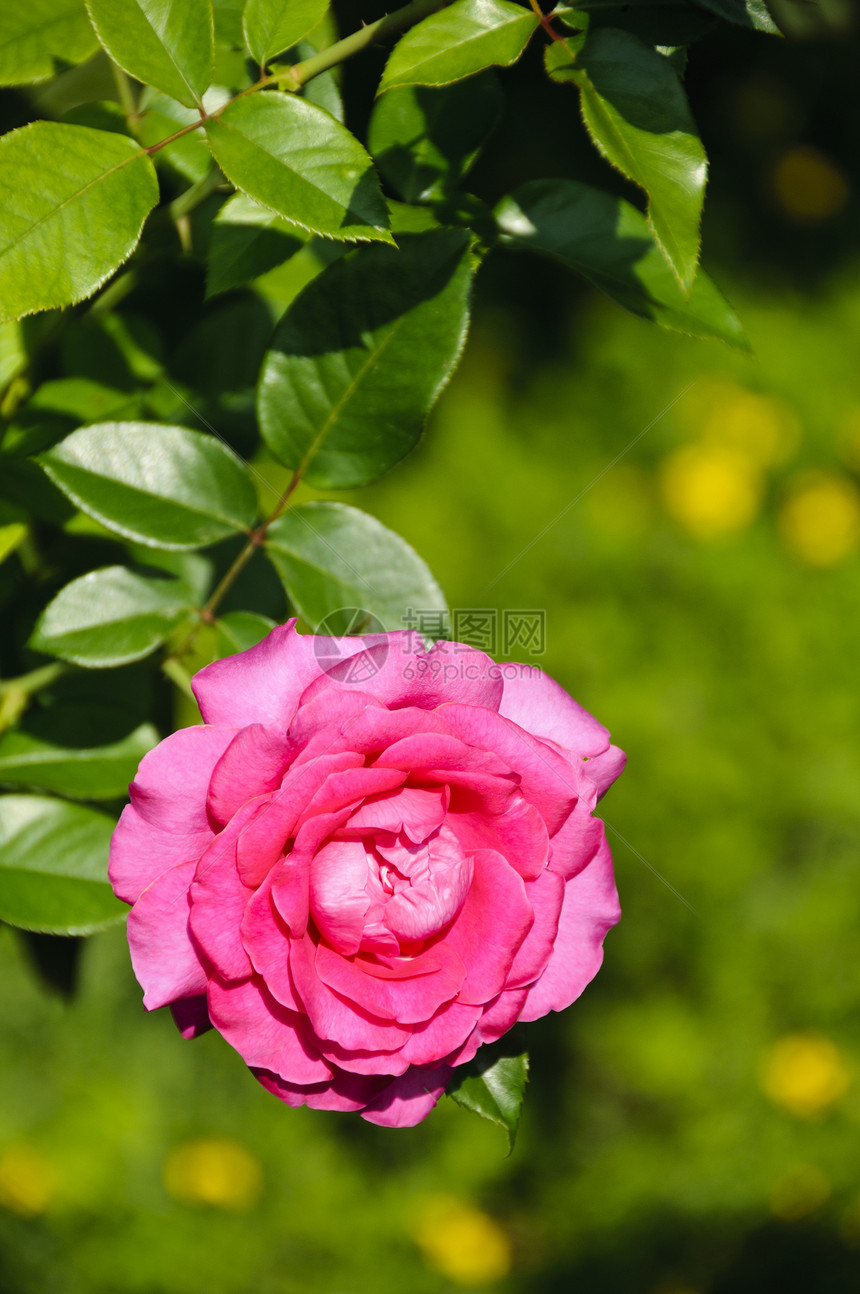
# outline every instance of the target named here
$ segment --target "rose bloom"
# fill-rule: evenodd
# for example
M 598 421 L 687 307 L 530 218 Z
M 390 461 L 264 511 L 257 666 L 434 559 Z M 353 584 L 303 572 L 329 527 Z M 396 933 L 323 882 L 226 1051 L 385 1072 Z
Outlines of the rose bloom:
M 251 649 L 203 668 L 193 681 L 204 724 L 175 732 L 144 757 L 112 840 L 109 875 L 117 895 L 132 905 L 127 927 L 132 961 L 148 1010 L 169 1004 L 184 1038 L 216 1027 L 266 1088 L 289 1104 L 359 1112 L 369 1121 L 388 1126 L 413 1126 L 430 1112 L 457 1068 L 516 1024 L 569 1006 L 599 970 L 604 935 L 620 916 L 604 825 L 591 811 L 625 762 L 604 728 L 536 666 L 498 665 L 478 650 L 448 642 L 424 652 L 410 632 L 332 639 L 297 634 L 292 620 Z

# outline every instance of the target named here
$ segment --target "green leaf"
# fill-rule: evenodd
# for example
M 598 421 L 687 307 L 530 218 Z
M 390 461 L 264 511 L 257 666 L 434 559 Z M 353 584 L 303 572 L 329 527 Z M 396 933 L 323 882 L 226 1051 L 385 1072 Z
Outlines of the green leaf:
M 269 528 L 265 549 L 282 580 L 294 610 L 315 630 L 326 617 L 347 607 L 359 607 L 378 620 L 385 629 L 404 628 L 404 615 L 409 609 L 446 610 L 445 598 L 425 563 L 403 539 L 369 515 L 346 505 L 330 502 L 312 502 L 293 507 Z
M 625 200 L 571 180 L 541 180 L 522 185 L 500 203 L 495 213 L 504 246 L 546 254 L 580 273 L 602 291 L 630 311 L 672 329 L 700 337 L 718 338 L 743 349 L 748 349 L 739 320 L 710 279 L 700 270 L 689 295 L 684 294 L 656 245 L 644 216 Z
M 377 101 L 368 129 L 368 147 L 383 176 L 407 202 L 420 202 L 457 186 L 474 161 L 482 144 L 498 123 L 504 100 L 496 75 L 488 71 L 465 81 L 442 87 L 406 86 L 392 90 Z
M 680 81 L 669 60 L 628 32 L 604 29 L 589 34 L 574 64 L 564 46 L 556 43 L 546 49 L 545 60 L 551 78 L 562 81 L 573 80 L 580 88 L 583 120 L 602 156 L 648 193 L 648 218 L 658 243 L 682 286 L 688 291 L 695 276 L 699 253 L 699 229 L 707 172 L 707 160 Z
M 211 0 L 86 0 L 93 25 L 101 43 L 115 62 L 137 80 L 155 87 L 190 108 L 198 105 L 212 78 L 214 54 L 214 26 Z
M 108 851 L 114 824 L 110 818 L 90 808 L 40 796 L 8 795 L 0 797 L 0 920 L 26 930 L 52 934 L 85 935 L 122 921 L 128 908 L 115 898 L 107 879 Z
M 323 488 L 337 488 L 368 483 L 401 459 L 417 441 L 426 415 L 456 365 L 466 339 L 470 277 L 467 233 L 457 230 L 443 230 L 403 237 L 400 249 L 360 248 L 327 268 L 290 307 L 276 331 L 259 379 L 258 412 L 262 434 L 273 453 L 288 467 L 299 469 L 310 483 Z
M 241 190 L 293 224 L 334 239 L 394 241 L 388 230 L 387 212 L 369 156 L 354 137 L 325 111 L 298 96 L 267 92 L 236 100 L 206 126 L 212 153 L 227 177 Z
M 446 1093 L 463 1107 L 502 1127 L 507 1135 L 509 1153 L 513 1150 L 529 1074 L 529 1056 L 519 1040 L 508 1035 L 499 1042 L 480 1048 L 474 1060 L 466 1065 L 457 1067 L 452 1081 Z
M 508 0 L 457 0 L 454 4 L 423 20 L 401 37 L 387 61 L 379 87 L 378 94 L 399 85 L 441 85 L 462 79 L 492 65 L 509 66 L 520 57 L 539 21 L 532 11 Z
M 773 34 L 780 35 L 780 30 L 772 16 L 765 0 L 694 0 L 695 3 L 726 20 L 739 25 Z
M 144 423 L 103 423 L 78 430 L 37 459 L 48 476 L 77 506 L 117 534 L 161 549 L 189 549 L 201 547 L 254 526 L 257 505 L 253 483 L 245 465 L 227 446 L 214 438 L 185 428 Z
M 8 732 L 0 741 L 0 784 L 40 789 L 77 799 L 98 800 L 124 796 L 142 758 L 159 740 L 157 730 L 150 724 L 143 724 L 121 741 L 107 745 L 87 748 L 70 748 L 47 742 L 22 731 Z
M 88 668 L 110 668 L 140 659 L 154 651 L 187 616 L 193 603 L 189 589 L 179 580 L 143 577 L 119 565 L 92 571 L 66 585 L 48 605 L 39 618 L 29 644 L 36 650 Z
M 276 622 L 268 617 L 251 612 L 235 611 L 219 617 L 216 623 L 216 636 L 215 658 L 219 659 L 236 654 L 258 644 L 276 626 Z
M 212 225 L 207 262 L 206 299 L 253 280 L 287 260 L 304 245 L 306 238 L 296 232 L 296 228 L 242 193 L 236 193 L 220 209 Z
M 243 29 L 248 50 L 260 66 L 265 64 L 275 55 L 295 44 L 312 30 L 322 19 L 328 10 L 329 0 L 246 0 L 242 18 Z
M 83 0 L 23 0 L 7 0 L 0 8 L 0 85 L 23 85 L 46 80 L 62 69 L 63 65 L 76 64 L 87 58 L 97 48 L 97 42 L 88 18 Z
M 0 322 L 38 311 L 73 304 L 92 294 L 134 250 L 147 214 L 158 201 L 158 186 L 152 162 L 134 141 L 124 136 L 77 126 L 39 120 L 0 138 Z

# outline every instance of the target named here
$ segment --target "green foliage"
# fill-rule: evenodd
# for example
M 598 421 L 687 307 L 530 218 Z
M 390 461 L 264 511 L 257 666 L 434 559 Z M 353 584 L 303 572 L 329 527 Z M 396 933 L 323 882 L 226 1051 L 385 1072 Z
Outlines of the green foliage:
M 293 507 L 269 528 L 266 550 L 280 576 L 293 606 L 308 625 L 315 629 L 328 616 L 348 607 L 361 607 L 388 629 L 403 628 L 403 610 L 418 607 L 429 611 L 446 609 L 445 599 L 426 564 L 402 538 L 365 513 L 340 503 L 314 502 Z
M 296 44 L 321 22 L 328 9 L 328 0 L 246 0 L 242 13 L 242 26 L 248 51 L 260 65 L 265 65 L 275 55 Z
M 182 428 L 140 423 L 107 423 L 80 429 L 40 456 L 38 461 L 52 481 L 79 507 L 115 533 L 154 547 L 179 550 L 204 546 L 252 526 L 256 515 L 256 498 L 248 472 L 229 448 L 214 438 Z
M 180 3 L 166 3 L 162 0 L 136 0 L 132 5 L 125 0 L 87 0 L 88 10 L 98 38 L 107 52 L 120 67 L 140 81 L 152 86 L 190 108 L 198 106 L 212 79 L 214 52 L 214 26 L 211 0 L 184 0 Z
M 643 320 L 744 348 L 742 325 L 697 262 L 707 159 L 682 86 L 687 44 L 728 27 L 776 30 L 763 0 L 644 0 L 634 6 L 591 0 L 541 16 L 521 0 L 418 0 L 363 26 L 356 15 L 342 35 L 326 0 L 85 0 L 31 0 L 0 12 L 0 85 L 22 87 L 1 97 L 0 132 L 0 616 L 0 786 L 12 789 L 0 797 L 0 922 L 43 933 L 81 934 L 122 917 L 106 883 L 106 841 L 138 758 L 176 724 L 196 721 L 188 680 L 193 669 L 256 644 L 290 612 L 312 630 L 352 607 L 397 630 L 409 608 L 443 612 L 446 599 L 424 560 L 398 533 L 356 506 L 308 497 L 308 489 L 343 490 L 375 482 L 410 453 L 465 347 L 474 278 L 511 250 L 561 263 Z M 515 1133 L 528 1063 L 507 1041 L 458 1075 L 456 1100 Z M 524 138 L 516 120 L 533 93 L 542 96 L 544 121 L 565 121 L 565 147 L 554 154 L 540 127 Z M 451 494 L 459 468 L 402 523 L 409 534 Z M 597 169 L 591 185 L 570 164 L 586 146 Z M 477 470 L 491 492 L 497 451 L 488 445 Z M 628 180 L 640 188 L 647 215 L 616 192 Z M 372 76 L 340 77 L 341 63 L 364 58 Z M 373 73 L 374 44 L 389 48 L 383 71 Z M 106 801 L 111 818 L 68 800 Z M 576 119 L 567 82 L 580 94 L 583 122 Z
M 153 652 L 188 616 L 193 604 L 193 594 L 181 580 L 149 578 L 119 565 L 91 571 L 63 588 L 48 604 L 38 621 L 31 640 L 34 649 L 84 667 L 109 668 L 139 660 Z
M 661 253 L 642 214 L 624 200 L 574 181 L 551 180 L 526 183 L 499 204 L 495 214 L 505 244 L 513 248 L 529 248 L 554 258 L 578 272 L 620 304 L 639 316 L 652 319 L 667 327 L 699 337 L 715 337 L 742 348 L 747 345 L 738 318 L 706 275 L 700 270 L 688 297 L 684 294 Z
M 298 97 L 272 93 L 237 100 L 206 126 L 214 158 L 226 175 L 238 188 L 294 225 L 327 237 L 350 240 L 371 239 L 392 242 L 386 209 L 368 156 L 352 135 L 325 111 Z
M 504 100 L 496 75 L 488 71 L 464 81 L 441 87 L 407 86 L 392 90 L 376 102 L 368 130 L 368 147 L 383 176 L 407 203 L 418 203 L 440 196 L 460 183 L 477 157 L 482 145 L 498 123 Z
M 0 797 L 0 919 L 27 930 L 56 934 L 89 934 L 124 919 L 125 907 L 115 898 L 105 877 L 108 847 L 114 824 L 111 818 L 88 808 L 44 797 L 12 794 Z
M 516 1037 L 509 1034 L 498 1043 L 482 1047 L 474 1061 L 456 1069 L 454 1079 L 448 1089 L 448 1095 L 465 1108 L 502 1127 L 506 1133 L 509 1153 L 513 1150 L 529 1076 L 529 1057 L 523 1046 L 516 1047 Z
M 421 235 L 401 236 L 399 250 L 360 248 L 334 263 L 309 285 L 289 310 L 276 331 L 261 372 L 258 407 L 262 435 L 278 459 L 318 486 L 338 488 L 368 483 L 402 458 L 417 441 L 426 415 L 455 366 L 465 341 L 470 279 L 467 236 L 460 231 L 442 230 Z
M 0 10 L 0 85 L 21 85 L 46 80 L 60 70 L 64 64 L 75 64 L 88 57 L 96 47 L 97 41 L 88 19 L 83 0 L 28 0 L 27 4 L 7 3 Z
M 41 310 L 75 303 L 92 294 L 134 250 L 147 215 L 158 200 L 158 187 L 152 162 L 133 141 L 117 134 L 53 122 L 35 122 L 0 138 L 0 318 L 7 321 Z
M 442 85 L 462 79 L 492 65 L 508 66 L 517 61 L 538 24 L 537 15 L 510 0 L 456 0 L 453 5 L 425 19 L 401 38 L 387 62 L 379 88 L 380 94 L 398 85 Z
M 566 45 L 554 44 L 546 49 L 546 65 L 550 76 L 559 81 L 573 80 L 580 88 L 583 119 L 601 154 L 648 193 L 648 218 L 655 237 L 685 291 L 691 288 L 699 258 L 699 226 L 708 165 L 681 85 L 669 59 L 629 33 L 605 28 L 588 35 L 573 60 Z

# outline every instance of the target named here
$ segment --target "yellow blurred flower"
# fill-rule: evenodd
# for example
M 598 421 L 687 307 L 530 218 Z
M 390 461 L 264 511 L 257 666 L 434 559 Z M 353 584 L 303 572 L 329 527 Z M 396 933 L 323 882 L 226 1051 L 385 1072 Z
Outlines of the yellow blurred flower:
M 731 447 L 707 444 L 685 445 L 671 453 L 664 461 L 661 468 L 661 486 L 666 506 L 671 515 L 698 538 L 712 538 L 741 529 L 751 523 L 759 509 L 762 489 L 760 473 L 746 455 Z
M 824 1173 L 814 1165 L 796 1165 L 784 1173 L 776 1180 L 770 1192 L 770 1211 L 783 1222 L 794 1222 L 809 1216 L 820 1208 L 831 1195 L 831 1183 Z
M 848 1067 L 840 1051 L 832 1041 L 821 1035 L 796 1033 L 784 1036 L 775 1043 L 764 1056 L 761 1071 L 761 1085 L 767 1096 L 776 1104 L 798 1117 L 810 1118 L 824 1111 L 843 1095 L 849 1084 Z
M 780 398 L 750 390 L 725 377 L 714 376 L 698 381 L 679 408 L 679 420 L 704 441 L 730 447 L 762 467 L 785 461 L 794 451 L 800 439 L 800 421 L 791 406 Z
M 509 1273 L 512 1263 L 511 1245 L 507 1233 L 494 1219 L 467 1201 L 453 1196 L 439 1195 L 428 1199 L 420 1211 L 413 1229 L 413 1236 L 428 1263 L 452 1281 L 464 1285 L 481 1285 L 500 1280 Z
M 787 150 L 773 167 L 770 178 L 774 196 L 778 205 L 786 215 L 798 223 L 807 224 L 821 223 L 838 215 L 844 210 L 850 197 L 850 185 L 844 171 L 836 162 L 818 149 L 808 145 L 799 145 Z
M 173 1149 L 166 1158 L 163 1171 L 164 1184 L 169 1194 L 182 1203 L 201 1204 L 236 1211 L 250 1209 L 259 1198 L 263 1183 L 262 1170 L 258 1160 L 240 1144 L 227 1138 L 202 1138 L 183 1143 Z
M 834 565 L 851 554 L 860 543 L 860 494 L 850 478 L 823 474 L 808 475 L 796 484 L 793 492 L 783 505 L 779 520 L 783 539 L 793 554 L 809 565 L 822 567 Z
M 0 1154 L 0 1207 L 24 1217 L 31 1217 L 44 1212 L 50 1203 L 55 1191 L 56 1177 L 53 1165 L 38 1151 L 26 1146 L 9 1147 Z

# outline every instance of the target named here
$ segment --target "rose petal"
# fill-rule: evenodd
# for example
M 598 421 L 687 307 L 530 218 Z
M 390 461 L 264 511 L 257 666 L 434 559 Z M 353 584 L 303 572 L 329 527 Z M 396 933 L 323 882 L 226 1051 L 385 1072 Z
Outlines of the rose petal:
M 523 880 L 499 854 L 489 849 L 474 854 L 474 879 L 460 914 L 443 937 L 444 943 L 459 954 L 466 968 L 466 977 L 459 995 L 459 1001 L 469 1004 L 484 1004 L 494 998 L 505 986 L 514 955 L 524 940 L 534 920 Z
M 609 847 L 604 838 L 593 860 L 567 883 L 557 934 L 550 959 L 540 978 L 530 987 L 521 1019 L 531 1021 L 551 1011 L 561 1011 L 573 1002 L 597 973 L 603 958 L 603 941 L 607 931 L 621 919 Z
M 406 1025 L 425 1022 L 430 1019 L 442 1004 L 453 1000 L 463 984 L 466 971 L 459 954 L 442 942 L 413 957 L 390 958 L 383 955 L 360 955 L 346 959 L 323 943 L 319 943 L 314 967 L 319 979 L 341 997 L 378 1019 Z
M 333 1072 L 311 1041 L 305 1017 L 280 1006 L 257 978 L 234 985 L 223 984 L 217 978 L 210 980 L 208 988 L 209 1013 L 215 1026 L 242 1057 L 248 1066 L 272 1071 L 288 1083 L 311 1084 L 329 1079 Z
M 505 667 L 504 690 L 498 712 L 529 733 L 552 740 L 579 756 L 595 757 L 605 751 L 609 744 L 609 732 L 556 682 L 536 666 L 518 665 L 514 673 L 509 665 Z
M 549 837 L 544 819 L 534 807 L 526 802 L 521 796 L 517 796 L 502 815 L 490 816 L 478 812 L 450 813 L 447 821 L 465 849 L 491 848 L 503 854 L 524 879 L 529 880 L 538 877 L 547 865 L 549 854 Z
M 387 1127 L 411 1127 L 422 1121 L 432 1110 L 444 1092 L 451 1075 L 450 1067 L 442 1066 L 413 1066 L 404 1075 L 395 1079 L 361 1111 L 361 1117 L 374 1124 Z
M 585 775 L 597 786 L 599 798 L 605 793 L 622 772 L 626 763 L 626 754 L 617 747 L 611 745 L 606 751 L 595 757 L 589 758 L 584 766 Z
M 195 863 L 186 863 L 170 870 L 151 884 L 139 897 L 128 916 L 128 937 L 134 974 L 144 989 L 144 1006 L 150 1011 L 170 1002 L 205 992 L 206 975 L 188 933 L 189 905 L 188 892 L 194 873 Z
M 181 999 L 170 1004 L 170 1010 L 177 1028 L 184 1039 L 190 1040 L 210 1030 L 213 1026 L 209 1016 L 207 1002 L 205 994 L 201 994 L 192 997 Z
M 348 1002 L 321 980 L 316 968 L 316 946 L 307 934 L 301 939 L 291 940 L 289 954 L 291 975 L 296 992 L 306 1011 L 314 1032 L 323 1051 L 327 1042 L 333 1042 L 347 1051 L 365 1051 L 375 1053 L 391 1052 L 402 1046 L 409 1036 L 411 1030 L 392 1021 L 375 1017 L 354 1003 Z
M 225 980 L 240 980 L 251 974 L 252 967 L 241 940 L 241 923 L 251 892 L 242 882 L 237 869 L 236 853 L 238 836 L 249 816 L 255 812 L 257 806 L 245 806 L 226 829 L 214 840 L 198 863 L 190 890 L 190 928 L 196 944 L 207 961 Z
M 336 1070 L 331 1082 L 305 1086 L 287 1083 L 270 1071 L 255 1068 L 251 1071 L 264 1088 L 294 1109 L 305 1105 L 312 1108 L 345 1112 L 361 1110 L 386 1084 L 388 1079 L 375 1076 L 371 1078 Z
M 237 733 L 214 768 L 208 791 L 208 809 L 218 822 L 226 824 L 248 800 L 274 790 L 280 785 L 291 755 L 289 743 L 281 730 L 259 724 L 251 724 Z

